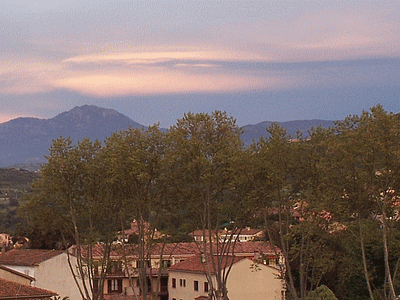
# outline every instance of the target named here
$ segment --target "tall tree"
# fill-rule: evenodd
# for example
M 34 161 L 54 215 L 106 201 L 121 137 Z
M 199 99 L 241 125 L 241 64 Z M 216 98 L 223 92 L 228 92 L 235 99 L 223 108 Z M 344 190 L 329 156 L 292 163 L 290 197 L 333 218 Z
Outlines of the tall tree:
M 236 166 L 240 165 L 242 146 L 240 138 L 240 131 L 233 118 L 229 117 L 223 112 L 217 111 L 211 114 L 200 113 L 196 114 L 188 113 L 174 125 L 170 128 L 167 139 L 166 160 L 169 167 L 169 176 L 172 180 L 172 186 L 177 196 L 183 203 L 187 215 L 191 217 L 193 228 L 199 227 L 203 233 L 203 241 L 200 246 L 202 252 L 210 254 L 204 256 L 206 260 L 205 269 L 210 286 L 210 294 L 213 299 L 229 299 L 226 284 L 232 261 L 228 257 L 233 254 L 236 240 L 231 237 L 221 241 L 218 234 L 223 224 L 234 222 L 234 230 L 239 231 L 244 224 L 246 209 L 241 210 L 237 207 L 245 208 L 242 202 L 246 199 L 239 197 L 234 188 L 240 178 L 235 170 Z M 216 286 L 214 286 L 211 276 L 211 270 L 215 271 Z
M 33 186 L 34 193 L 26 205 L 34 211 L 45 207 L 49 214 L 53 215 L 60 223 L 56 226 L 63 236 L 67 236 L 72 233 L 76 246 L 74 250 L 77 260 L 77 266 L 69 265 L 83 299 L 102 299 L 102 293 L 109 256 L 111 244 L 115 237 L 118 223 L 115 217 L 115 207 L 104 183 L 102 164 L 98 159 L 101 146 L 98 141 L 92 142 L 86 139 L 78 143 L 78 145 L 73 145 L 71 140 L 60 137 L 53 141 L 47 157 L 48 162 L 41 168 L 41 177 Z M 99 265 L 93 259 L 92 246 L 97 242 L 102 242 L 104 246 L 104 255 Z M 100 268 L 100 277 L 99 286 L 92 284 Z M 40 224 L 47 220 L 32 219 Z
M 124 244 L 124 250 L 135 251 L 138 255 L 139 284 L 142 297 L 147 299 L 148 292 L 151 288 L 149 277 L 150 252 L 154 246 L 154 236 L 157 230 L 168 215 L 170 207 L 162 176 L 164 151 L 164 133 L 155 125 L 142 130 L 132 128 L 112 134 L 106 141 L 102 155 L 107 166 L 108 183 L 117 202 L 122 226 L 135 220 L 138 227 L 138 243 L 130 249 Z M 131 269 L 126 266 L 127 273 Z M 132 279 L 130 283 L 134 287 Z M 157 298 L 157 294 L 151 296 Z M 156 287 L 157 292 L 159 287 Z
M 336 178 L 330 182 L 337 184 L 338 191 L 337 202 L 343 203 L 346 210 L 351 216 L 356 215 L 359 226 L 359 237 L 363 260 L 365 276 L 371 300 L 374 298 L 365 254 L 364 235 L 362 223 L 364 219 L 373 219 L 378 221 L 381 229 L 384 256 L 385 274 L 388 288 L 387 299 L 396 299 L 396 295 L 390 263 L 390 258 L 388 239 L 388 233 L 393 221 L 394 206 L 398 200 L 398 194 L 400 186 L 400 162 L 399 158 L 400 134 L 400 123 L 397 116 L 386 112 L 379 104 L 368 112 L 364 111 L 360 116 L 350 116 L 343 121 L 336 123 L 337 138 L 335 152 L 337 169 L 333 168 L 333 174 L 337 174 Z
M 324 181 L 327 175 L 324 169 L 324 159 L 328 146 L 326 142 L 328 136 L 332 134 L 330 130 L 319 128 L 311 130 L 307 139 L 303 138 L 299 135 L 295 141 L 287 135 L 285 129 L 273 123 L 267 130 L 270 134 L 269 139 L 261 139 L 257 144 L 253 145 L 254 159 L 257 166 L 254 173 L 255 187 L 254 194 L 258 201 L 258 205 L 265 214 L 265 223 L 270 242 L 280 248 L 284 257 L 284 265 L 280 266 L 285 278 L 289 296 L 294 299 L 302 299 L 312 290 L 320 284 L 324 277 L 333 267 L 333 252 L 321 242 L 329 240 L 329 214 L 322 205 L 325 192 Z M 276 233 L 272 232 L 275 227 Z

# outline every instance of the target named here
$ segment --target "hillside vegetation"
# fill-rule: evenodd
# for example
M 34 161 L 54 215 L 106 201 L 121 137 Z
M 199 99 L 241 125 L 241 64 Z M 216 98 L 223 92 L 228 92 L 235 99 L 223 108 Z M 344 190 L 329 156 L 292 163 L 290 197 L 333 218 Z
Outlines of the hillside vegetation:
M 10 168 L 0 168 L 0 233 L 2 232 L 13 233 L 17 224 L 16 212 L 25 194 L 31 192 L 31 183 L 39 178 L 38 173 L 20 169 Z

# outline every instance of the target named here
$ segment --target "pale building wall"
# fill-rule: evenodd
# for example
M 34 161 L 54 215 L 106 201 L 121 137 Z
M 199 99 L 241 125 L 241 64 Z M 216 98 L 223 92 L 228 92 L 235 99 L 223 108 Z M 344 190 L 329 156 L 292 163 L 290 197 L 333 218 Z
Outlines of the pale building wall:
M 254 262 L 248 259 L 244 259 L 234 265 L 229 275 L 227 285 L 229 300 L 241 300 L 245 299 L 260 300 L 275 300 L 282 299 L 283 281 L 277 277 L 279 273 L 278 269 L 263 265 L 258 265 L 257 268 L 252 268 Z
M 70 300 L 81 300 L 82 298 L 80 294 L 68 264 L 68 260 L 66 252 L 61 254 L 53 257 L 43 262 L 41 262 L 39 266 L 35 266 L 35 286 L 41 288 L 47 289 L 54 292 L 58 293 L 61 299 L 64 297 L 69 297 Z M 77 266 L 76 257 L 70 255 L 70 259 L 73 266 Z
M 207 296 L 209 293 L 204 291 L 204 282 L 207 282 L 206 276 L 204 274 L 184 272 L 169 271 L 168 288 L 169 296 L 169 300 L 175 299 L 178 300 L 182 299 L 186 300 L 190 300 L 194 299 L 199 296 Z M 194 291 L 194 281 L 198 281 L 199 287 L 198 291 Z M 172 280 L 174 277 L 176 280 L 176 288 L 172 288 Z M 185 280 L 187 286 L 180 286 L 180 280 Z
M 32 277 L 35 278 L 35 272 L 34 267 L 26 266 L 20 266 L 8 265 L 4 265 L 4 266 L 14 270 L 21 273 Z M 34 283 L 33 281 L 32 286 L 35 286 L 35 282 Z
M 139 284 L 137 275 L 132 277 L 134 292 L 130 286 L 129 278 L 122 278 L 122 293 L 125 295 L 134 295 L 135 292 L 137 294 L 135 295 L 140 295 L 140 284 Z M 152 284 L 151 290 L 156 293 L 157 282 L 157 278 L 152 276 L 151 281 L 151 286 Z M 105 281 L 103 289 L 103 293 L 104 295 L 108 295 L 108 281 L 113 279 L 107 278 Z
M 229 300 L 242 300 L 246 299 L 257 300 L 278 300 L 282 299 L 283 281 L 277 278 L 278 270 L 269 266 L 259 265 L 257 271 L 253 268 L 253 261 L 249 259 L 244 259 L 233 266 L 229 275 L 227 285 Z M 168 289 L 169 293 L 169 299 L 184 300 L 192 300 L 199 296 L 207 296 L 208 292 L 204 292 L 204 284 L 207 280 L 204 274 L 185 272 L 179 272 L 170 270 L 169 273 Z M 199 291 L 194 291 L 194 282 L 196 279 L 199 283 Z M 186 287 L 180 287 L 180 279 L 186 279 Z M 172 288 L 172 279 L 176 278 L 176 288 Z M 215 278 L 213 280 L 215 286 Z
M 22 276 L 20 276 L 11 272 L 9 272 L 0 268 L 0 278 L 10 281 L 18 283 L 25 285 L 30 285 L 31 281 L 30 279 Z

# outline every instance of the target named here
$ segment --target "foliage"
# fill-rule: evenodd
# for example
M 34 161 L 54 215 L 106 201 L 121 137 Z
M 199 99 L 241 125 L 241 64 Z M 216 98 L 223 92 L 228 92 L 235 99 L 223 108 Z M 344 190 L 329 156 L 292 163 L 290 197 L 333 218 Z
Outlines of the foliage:
M 114 133 L 102 144 L 85 140 L 75 145 L 68 139 L 60 138 L 53 142 L 46 165 L 42 167 L 42 176 L 33 186 L 34 192 L 20 210 L 30 233 L 41 232 L 34 239 L 37 245 L 52 247 L 57 243 L 42 241 L 43 237 L 62 235 L 65 247 L 69 242 L 90 245 L 97 242 L 110 243 L 117 238 L 117 232 L 124 229 L 135 218 L 140 228 L 138 236 L 131 240 L 144 261 L 153 244 L 156 227 L 167 234 L 163 242 L 187 239 L 188 233 L 196 229 L 203 230 L 203 242 L 198 245 L 202 251 L 214 253 L 218 259 L 207 262 L 216 270 L 215 287 L 208 273 L 213 298 L 227 299 L 226 283 L 229 273 L 229 266 L 223 264 L 223 257 L 232 253 L 236 241 L 228 238 L 223 242 L 211 238 L 225 225 L 238 232 L 250 224 L 262 224 L 266 230 L 269 242 L 279 248 L 284 259 L 280 269 L 286 282 L 288 299 L 317 299 L 336 295 L 340 299 L 394 299 L 400 288 L 400 228 L 399 224 L 400 154 L 400 120 L 378 105 L 358 116 L 350 116 L 329 129 L 312 128 L 306 139 L 299 133 L 294 140 L 278 124 L 272 124 L 267 130 L 270 136 L 244 149 L 240 139 L 241 132 L 234 119 L 221 112 L 210 114 L 187 114 L 166 132 L 162 133 L 156 125 L 145 130 L 131 129 Z M 146 290 L 146 273 L 140 281 L 142 290 Z M 43 211 L 53 218 L 43 218 Z
M 227 299 L 226 283 L 231 265 L 226 264 L 231 261 L 223 258 L 232 253 L 236 241 L 229 238 L 222 244 L 217 236 L 222 224 L 233 223 L 237 232 L 241 230 L 251 214 L 252 206 L 247 203 L 246 191 L 243 187 L 248 185 L 248 177 L 243 177 L 243 172 L 247 165 L 242 154 L 242 144 L 240 138 L 240 130 L 236 125 L 234 119 L 221 112 L 215 112 L 211 114 L 186 114 L 175 126 L 171 127 L 167 137 L 166 158 L 168 166 L 166 177 L 170 179 L 173 194 L 178 198 L 179 204 L 186 215 L 185 219 L 190 228 L 203 230 L 203 242 L 198 245 L 203 253 L 211 253 L 216 259 L 210 259 L 206 256 L 208 270 L 212 269 L 216 270 L 216 284 L 211 279 L 211 272 L 206 271 L 212 299 Z
M 334 294 L 327 286 L 323 285 L 322 285 L 318 287 L 318 288 L 311 292 L 309 294 L 305 299 L 308 300 L 338 300 L 338 299 Z

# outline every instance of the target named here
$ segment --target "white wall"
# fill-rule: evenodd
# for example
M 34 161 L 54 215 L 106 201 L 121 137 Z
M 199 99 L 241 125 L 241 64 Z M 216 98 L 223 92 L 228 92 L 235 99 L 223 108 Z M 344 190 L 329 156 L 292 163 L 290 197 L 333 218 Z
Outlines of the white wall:
M 77 287 L 67 261 L 67 256 L 66 252 L 56 256 L 43 262 L 39 266 L 35 266 L 35 286 L 41 288 L 47 289 L 58 293 L 61 299 L 64 297 L 69 297 L 70 300 L 81 300 L 82 298 Z M 70 255 L 71 263 L 76 266 L 76 258 Z
M 14 270 L 21 273 L 32 277 L 35 278 L 35 276 L 34 267 L 26 266 L 22 266 L 8 265 L 4 265 L 4 266 Z M 31 285 L 34 286 L 35 286 L 35 281 L 33 281 Z
M 204 282 L 207 282 L 206 276 L 204 274 L 192 273 L 183 272 L 169 271 L 169 280 L 168 284 L 169 300 L 175 299 L 180 300 L 180 299 L 185 300 L 192 300 L 201 295 L 207 296 L 209 294 L 206 292 L 204 292 Z M 194 290 L 194 281 L 197 280 L 199 284 L 199 290 L 197 291 Z M 186 280 L 186 287 L 180 287 L 180 279 Z M 176 278 L 176 288 L 172 288 L 172 278 Z
M 227 285 L 229 300 L 242 300 L 246 299 L 257 300 L 279 300 L 283 298 L 281 294 L 283 287 L 283 281 L 277 277 L 279 272 L 274 268 L 260 264 L 257 269 L 252 268 L 254 262 L 249 259 L 244 259 L 233 266 L 229 275 Z M 206 278 L 204 274 L 174 271 L 170 270 L 168 286 L 170 300 L 174 298 L 178 300 L 192 300 L 201 295 L 207 296 L 203 289 Z M 194 280 L 199 281 L 199 292 L 194 291 Z M 180 279 L 186 279 L 186 287 L 180 287 Z M 176 288 L 172 288 L 172 278 L 176 278 Z
M 227 285 L 229 300 L 241 300 L 245 299 L 260 300 L 273 300 L 282 299 L 281 293 L 283 286 L 283 281 L 277 277 L 279 272 L 274 268 L 263 265 L 258 265 L 258 268 L 252 268 L 253 261 L 248 259 L 244 259 L 234 265 L 229 275 Z

